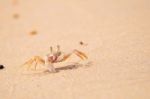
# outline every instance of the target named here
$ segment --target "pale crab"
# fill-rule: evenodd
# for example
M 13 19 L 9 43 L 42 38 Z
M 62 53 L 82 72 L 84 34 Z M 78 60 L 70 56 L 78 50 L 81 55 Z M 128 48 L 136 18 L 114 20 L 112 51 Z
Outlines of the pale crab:
M 51 72 L 56 72 L 56 70 L 53 65 L 54 65 L 54 63 L 62 62 L 66 60 L 73 54 L 77 55 L 80 59 L 84 60 L 88 58 L 86 54 L 80 51 L 75 49 L 69 53 L 67 54 L 66 54 L 61 51 L 60 52 L 60 47 L 61 46 L 57 45 L 57 49 L 55 50 L 54 51 L 52 47 L 50 47 L 50 53 L 47 54 L 44 59 L 39 56 L 35 56 L 33 57 L 29 60 L 23 64 L 23 66 L 26 65 L 28 66 L 28 70 L 31 66 L 34 66 L 35 71 L 38 64 L 42 64 L 47 67 L 48 71 Z

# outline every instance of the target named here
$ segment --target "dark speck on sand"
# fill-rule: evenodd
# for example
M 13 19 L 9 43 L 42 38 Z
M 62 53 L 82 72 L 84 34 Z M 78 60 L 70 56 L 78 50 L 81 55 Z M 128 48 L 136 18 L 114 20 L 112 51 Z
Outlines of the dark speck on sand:
M 4 69 L 4 66 L 2 65 L 0 65 L 0 69 Z

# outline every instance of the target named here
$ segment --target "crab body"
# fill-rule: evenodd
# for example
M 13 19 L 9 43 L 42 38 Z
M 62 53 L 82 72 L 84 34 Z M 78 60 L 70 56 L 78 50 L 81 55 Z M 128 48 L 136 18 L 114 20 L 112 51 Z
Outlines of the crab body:
M 65 54 L 60 51 L 60 47 L 58 46 L 57 45 L 57 50 L 55 51 L 54 52 L 52 47 L 50 47 L 50 53 L 46 55 L 44 59 L 39 56 L 35 56 L 23 64 L 23 65 L 27 65 L 29 69 L 33 64 L 35 68 L 36 71 L 37 64 L 41 63 L 42 64 L 47 67 L 48 71 L 51 72 L 56 72 L 56 70 L 53 65 L 55 63 L 62 62 L 66 60 L 73 54 L 77 55 L 79 58 L 83 60 L 89 58 L 82 52 L 77 50 L 73 50 L 73 51 L 67 54 Z

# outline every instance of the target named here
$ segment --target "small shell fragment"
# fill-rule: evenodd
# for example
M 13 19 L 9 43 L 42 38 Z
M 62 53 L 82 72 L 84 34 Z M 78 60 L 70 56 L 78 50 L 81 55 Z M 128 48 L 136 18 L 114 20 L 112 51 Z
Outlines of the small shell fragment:
M 15 13 L 14 15 L 13 13 L 13 18 L 16 19 L 17 19 L 21 16 L 17 13 Z
M 4 69 L 4 66 L 2 65 L 0 65 L 0 69 Z
M 87 46 L 87 43 L 85 43 L 82 41 L 80 41 L 79 44 L 83 46 Z
M 31 35 L 36 35 L 37 33 L 38 32 L 34 30 L 29 33 Z

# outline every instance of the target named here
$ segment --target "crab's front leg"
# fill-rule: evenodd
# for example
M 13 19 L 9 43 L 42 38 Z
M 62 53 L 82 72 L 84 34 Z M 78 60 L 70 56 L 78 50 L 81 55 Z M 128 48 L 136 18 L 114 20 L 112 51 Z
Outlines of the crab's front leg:
M 46 68 L 47 66 L 48 71 L 53 73 L 57 71 L 56 70 L 53 65 L 53 62 L 52 64 L 46 63 L 45 62 Z
M 87 59 L 89 58 L 85 55 L 87 54 L 84 54 L 84 53 L 80 51 L 75 49 L 75 51 L 74 49 L 71 53 L 67 54 L 66 54 L 62 57 L 58 58 L 57 62 L 62 62 L 66 60 L 73 54 L 77 55 L 79 58 L 83 60 Z
M 53 73 L 57 71 L 56 70 L 53 65 L 53 63 L 52 63 L 48 60 L 48 56 L 46 56 L 45 59 L 45 66 L 47 67 L 48 71 Z

